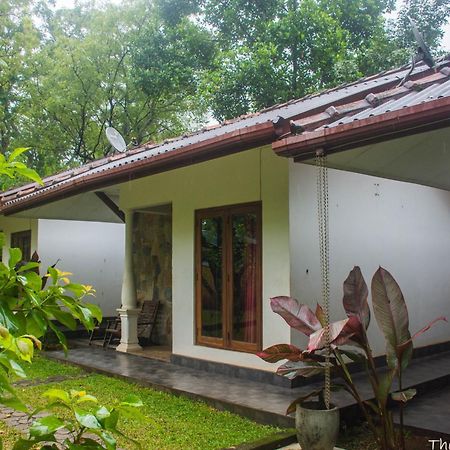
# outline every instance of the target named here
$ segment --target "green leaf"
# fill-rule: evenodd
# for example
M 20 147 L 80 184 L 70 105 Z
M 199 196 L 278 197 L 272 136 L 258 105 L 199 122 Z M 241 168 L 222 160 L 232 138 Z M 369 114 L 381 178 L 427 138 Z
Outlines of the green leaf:
M 58 270 L 52 267 L 48 267 L 48 273 L 50 276 L 54 285 L 57 283 L 59 278 L 58 274 Z
M 130 394 L 119 404 L 133 407 L 141 407 L 143 406 L 143 402 L 142 401 L 138 396 Z
M 98 402 L 97 398 L 91 395 L 87 394 L 84 395 L 79 397 L 76 402 L 77 403 L 91 402 L 96 403 Z
M 25 292 L 26 296 L 34 307 L 40 307 L 42 303 L 40 296 L 40 290 L 39 288 L 36 292 L 29 288 L 25 288 Z
M 100 421 L 107 418 L 111 416 L 111 412 L 105 407 L 104 406 L 100 406 L 94 413 L 98 420 Z
M 26 320 L 26 327 L 27 333 L 34 336 L 38 338 L 42 337 L 45 333 L 47 329 L 47 322 L 42 312 L 38 310 L 32 310 L 30 314 Z
M 32 448 L 32 447 L 36 445 L 36 441 L 32 441 L 21 438 L 14 444 L 14 446 L 12 450 L 28 450 Z
M 17 271 L 17 273 L 20 273 L 35 269 L 40 267 L 40 263 L 36 262 L 29 262 L 24 265 L 20 267 Z
M 30 436 L 33 437 L 37 437 L 46 436 L 50 435 L 54 433 L 58 430 L 64 428 L 65 424 L 64 421 L 53 415 L 49 415 L 38 419 L 33 422 L 29 430 Z
M 11 162 L 15 160 L 18 156 L 27 151 L 30 150 L 30 147 L 21 147 L 13 150 L 13 152 L 9 155 L 8 160 L 8 162 Z
M 26 406 L 17 396 L 13 395 L 10 396 L 0 395 L 0 404 L 15 409 L 15 410 L 23 412 L 28 413 L 28 410 Z
M 20 337 L 16 339 L 16 345 L 19 351 L 18 355 L 24 360 L 30 362 L 33 356 L 34 352 L 34 346 L 32 340 L 28 338 Z
M 23 168 L 17 168 L 16 170 L 18 174 L 31 180 L 34 181 L 39 184 L 42 185 L 44 184 L 41 178 L 36 171 L 27 167 Z
M 10 363 L 11 371 L 13 374 L 21 378 L 26 378 L 27 376 L 24 370 L 20 365 L 20 364 L 15 361 L 11 359 L 9 362 Z
M 8 264 L 10 269 L 13 269 L 16 265 L 16 264 L 22 260 L 22 253 L 20 249 L 18 248 L 10 248 L 9 251 L 9 259 Z
M 35 291 L 38 292 L 41 290 L 42 280 L 40 276 L 36 273 L 32 271 L 28 271 L 24 273 L 24 275 L 27 281 L 26 285 L 28 286 Z
M 115 438 L 107 431 L 102 430 L 102 431 L 98 433 L 98 434 L 106 445 L 107 450 L 116 450 L 117 443 Z
M 95 416 L 91 413 L 75 408 L 75 416 L 80 425 L 81 425 L 86 428 L 91 429 L 101 429 L 101 425 Z
M 59 400 L 68 405 L 71 403 L 70 397 L 68 393 L 66 391 L 59 389 L 53 388 L 48 390 L 43 394 L 42 395 L 52 401 L 57 400 Z
M 119 412 L 115 409 L 111 411 L 109 416 L 104 418 L 103 422 L 102 422 L 105 429 L 109 430 L 116 431 L 117 425 L 119 418 Z M 96 416 L 98 417 L 97 414 L 96 412 Z
M 0 324 L 7 328 L 11 334 L 18 334 L 25 331 L 22 327 L 22 322 L 19 320 L 19 316 L 15 314 L 2 302 L 0 304 Z
M 99 323 L 102 321 L 103 315 L 102 311 L 99 306 L 91 303 L 85 303 L 85 307 L 89 309 L 92 315 Z
M 53 306 L 46 309 L 46 310 L 50 312 L 56 320 L 71 330 L 75 330 L 77 327 L 77 322 L 69 312 L 61 310 L 58 306 Z
M 69 283 L 64 286 L 65 288 L 66 289 L 70 291 L 78 297 L 80 297 L 84 295 L 85 293 L 85 287 L 82 285 L 81 284 Z
M 56 335 L 59 341 L 63 348 L 65 353 L 67 354 L 67 341 L 65 336 L 59 329 L 59 328 L 50 321 L 48 324 L 49 326 Z

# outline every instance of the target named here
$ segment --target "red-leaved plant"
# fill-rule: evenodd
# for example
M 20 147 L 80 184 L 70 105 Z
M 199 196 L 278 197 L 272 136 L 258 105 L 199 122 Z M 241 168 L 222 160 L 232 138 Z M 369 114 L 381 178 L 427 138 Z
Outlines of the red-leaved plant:
M 378 325 L 384 336 L 386 343 L 387 370 L 377 370 L 366 331 L 370 323 L 370 310 L 368 302 L 368 289 L 359 267 L 354 267 L 344 283 L 343 305 L 348 318 L 329 324 L 331 348 L 330 364 L 336 380 L 342 379 L 343 383 L 334 383 L 334 389 L 342 388 L 349 392 L 358 403 L 367 421 L 368 425 L 376 438 L 380 449 L 387 450 L 405 449 L 403 426 L 403 407 L 416 393 L 414 389 L 403 390 L 402 376 L 411 359 L 414 339 L 426 331 L 438 321 L 447 321 L 445 317 L 438 317 L 411 337 L 409 330 L 408 312 L 402 292 L 396 281 L 388 271 L 380 267 L 373 276 L 371 288 L 373 310 Z M 288 361 L 278 368 L 277 373 L 291 379 L 301 376 L 308 377 L 322 373 L 325 369 L 325 321 L 322 307 L 318 304 L 315 313 L 307 306 L 290 297 L 282 296 L 271 298 L 271 306 L 273 311 L 281 316 L 291 327 L 310 337 L 306 351 L 289 344 L 280 344 L 272 346 L 258 353 L 259 357 L 268 362 L 274 363 L 284 360 Z M 373 390 L 374 400 L 365 400 L 358 391 L 348 367 L 349 360 L 363 365 Z M 400 404 L 400 433 L 395 432 L 392 414 L 388 408 L 389 396 Z M 287 414 L 294 412 L 297 405 L 309 398 L 323 395 L 323 388 L 296 400 L 288 407 Z M 393 381 L 397 378 L 399 390 L 391 394 Z

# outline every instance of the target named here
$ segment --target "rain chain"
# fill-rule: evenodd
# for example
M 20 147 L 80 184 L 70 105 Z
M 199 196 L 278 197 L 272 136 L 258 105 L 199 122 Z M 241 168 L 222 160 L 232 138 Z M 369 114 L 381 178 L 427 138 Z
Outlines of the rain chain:
M 330 410 L 331 384 L 330 358 L 331 350 L 330 325 L 330 308 L 329 304 L 330 296 L 330 287 L 329 274 L 330 270 L 329 243 L 329 217 L 328 208 L 329 204 L 328 193 L 328 178 L 327 157 L 323 150 L 316 151 L 315 163 L 317 171 L 317 202 L 319 233 L 320 261 L 322 289 L 322 304 L 325 324 L 324 325 L 325 347 L 325 374 L 324 399 L 326 408 Z

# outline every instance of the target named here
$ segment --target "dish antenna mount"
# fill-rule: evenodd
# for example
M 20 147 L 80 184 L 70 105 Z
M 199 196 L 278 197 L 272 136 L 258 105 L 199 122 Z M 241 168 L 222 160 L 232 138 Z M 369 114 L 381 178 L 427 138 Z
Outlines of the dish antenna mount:
M 412 58 L 411 64 L 411 68 L 399 84 L 398 87 L 402 86 L 408 79 L 412 73 L 414 69 L 417 62 L 423 61 L 427 66 L 431 68 L 435 67 L 435 63 L 432 56 L 428 46 L 425 42 L 422 34 L 418 29 L 415 23 L 412 18 L 408 16 L 412 31 L 417 44 L 417 52 Z
M 417 43 L 417 53 L 414 58 L 414 62 L 418 62 L 422 60 L 431 68 L 435 67 L 435 63 L 432 56 L 428 46 L 425 42 L 422 34 L 418 29 L 415 23 L 409 15 L 408 17 L 414 37 Z
M 112 146 L 114 148 L 119 152 L 123 152 L 126 151 L 127 146 L 125 141 L 121 134 L 114 128 L 112 127 L 107 127 L 106 130 L 106 136 L 109 142 Z

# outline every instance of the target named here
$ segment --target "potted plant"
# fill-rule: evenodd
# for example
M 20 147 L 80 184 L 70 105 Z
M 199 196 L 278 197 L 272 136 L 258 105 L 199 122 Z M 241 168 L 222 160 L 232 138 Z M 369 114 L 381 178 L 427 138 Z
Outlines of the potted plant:
M 416 395 L 413 389 L 403 390 L 402 376 L 412 357 L 413 340 L 437 322 L 447 318 L 439 317 L 413 335 L 410 334 L 407 308 L 402 292 L 396 281 L 388 271 L 380 267 L 374 275 L 371 283 L 372 305 L 375 317 L 386 343 L 387 372 L 377 370 L 367 333 L 371 315 L 368 300 L 368 289 L 359 267 L 354 267 L 344 283 L 343 305 L 348 318 L 329 324 L 329 340 L 331 344 L 331 356 L 329 360 L 335 380 L 339 377 L 343 382 L 334 384 L 335 389 L 342 388 L 349 392 L 359 405 L 370 429 L 374 435 L 381 450 L 405 450 L 405 442 L 403 428 L 403 406 Z M 302 350 L 293 345 L 287 344 L 274 345 L 258 353 L 259 357 L 268 362 L 274 363 L 284 360 L 288 360 L 278 368 L 277 373 L 291 379 L 301 376 L 308 377 L 324 372 L 326 365 L 324 353 L 326 338 L 325 317 L 322 309 L 319 304 L 314 312 L 307 306 L 290 297 L 283 296 L 270 298 L 272 310 L 281 316 L 293 328 L 309 337 L 308 349 Z M 365 400 L 359 392 L 354 382 L 348 365 L 352 361 L 358 363 L 364 368 L 373 390 L 373 400 Z M 395 431 L 392 414 L 388 407 L 389 398 L 400 403 L 400 432 Z M 298 399 L 289 406 L 287 413 L 294 412 L 297 406 L 305 403 L 310 397 L 322 395 L 322 389 Z M 399 390 L 391 394 L 393 381 L 398 380 Z M 320 448 L 304 446 L 304 450 Z M 303 430 L 299 430 L 299 434 L 303 434 Z

